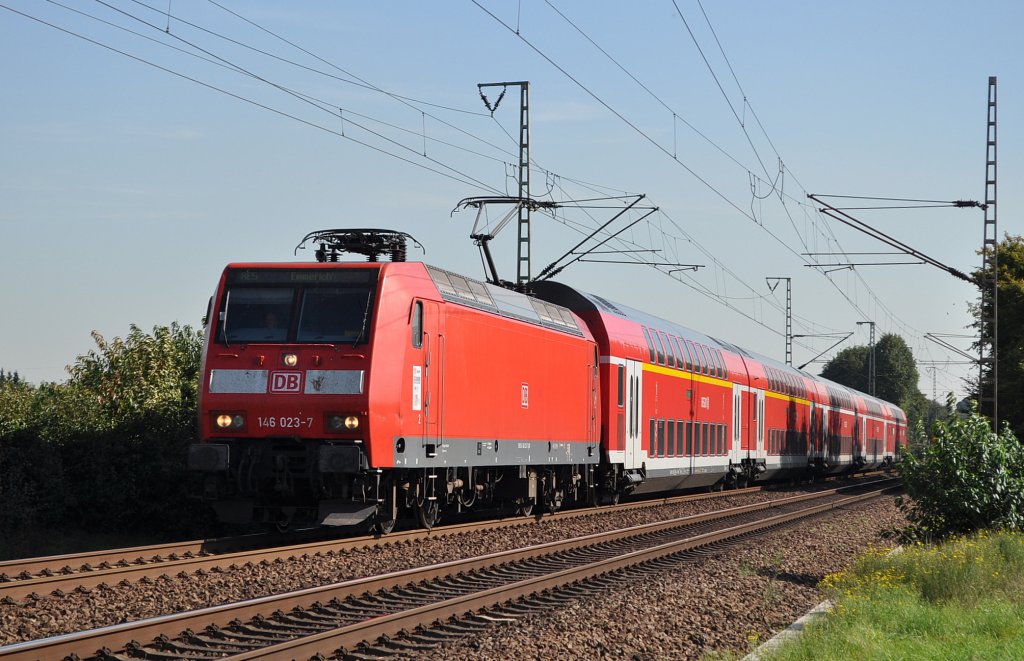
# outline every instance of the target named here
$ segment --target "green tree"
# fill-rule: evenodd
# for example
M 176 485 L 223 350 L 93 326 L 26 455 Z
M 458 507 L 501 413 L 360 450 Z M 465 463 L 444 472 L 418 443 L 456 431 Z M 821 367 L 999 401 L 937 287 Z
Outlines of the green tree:
M 931 432 L 934 428 L 936 422 L 947 420 L 952 414 L 952 408 L 928 398 L 923 393 L 917 392 L 904 402 L 904 409 L 908 417 L 909 437 L 911 451 L 923 451 L 923 445 L 927 443 Z M 917 422 L 920 422 L 920 429 L 917 429 Z
M 25 383 L 17 371 L 11 372 L 7 372 L 2 368 L 0 368 L 0 388 L 6 384 L 9 384 L 17 386 Z
M 868 376 L 870 349 L 868 346 L 852 346 L 844 349 L 837 353 L 835 357 L 825 364 L 820 375 L 825 378 L 862 392 L 868 392 Z
M 68 369 L 71 383 L 84 389 L 94 396 L 110 425 L 116 425 L 149 412 L 167 412 L 187 410 L 190 414 L 195 411 L 202 332 L 174 323 L 169 326 L 156 326 L 149 335 L 133 324 L 124 340 L 118 336 L 109 342 L 98 332 L 91 333 L 98 347 L 79 358 Z
M 911 350 L 902 337 L 894 334 L 884 334 L 875 346 L 876 362 L 876 396 L 883 400 L 895 403 L 903 407 L 907 406 L 911 398 L 919 393 L 918 387 L 919 373 Z
M 1024 435 L 1024 404 L 1019 395 L 1024 387 L 1024 236 L 1007 234 L 997 246 L 998 262 L 998 371 L 999 389 L 997 396 L 1000 419 L 1008 422 L 1019 437 Z M 976 321 L 972 325 L 976 332 L 983 329 L 985 313 L 980 300 L 970 307 Z M 979 399 L 977 377 L 969 380 L 968 384 L 975 399 Z M 980 410 L 983 415 L 992 415 L 986 403 Z M 977 280 L 982 275 L 980 270 L 973 273 Z M 979 349 L 976 342 L 973 348 Z
M 894 334 L 884 334 L 874 347 L 876 383 L 875 394 L 878 398 L 907 408 L 912 398 L 919 393 L 917 386 L 919 375 L 914 357 L 906 342 L 899 336 Z M 821 376 L 865 393 L 869 390 L 869 374 L 871 347 L 859 345 L 842 350 L 822 368 Z
M 983 528 L 1024 530 L 1024 447 L 1007 425 L 999 436 L 992 433 L 988 420 L 975 411 L 965 417 L 954 417 L 936 424 L 934 439 L 919 457 L 911 452 L 902 454 L 897 465 L 908 498 L 899 503 L 911 525 L 903 533 L 909 540 L 936 541 L 955 535 L 964 535 Z

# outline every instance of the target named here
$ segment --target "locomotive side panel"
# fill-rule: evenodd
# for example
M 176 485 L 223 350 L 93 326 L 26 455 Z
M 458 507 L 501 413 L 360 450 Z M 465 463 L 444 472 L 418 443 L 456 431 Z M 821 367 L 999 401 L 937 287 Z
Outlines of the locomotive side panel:
M 404 439 L 405 452 L 393 452 L 393 465 L 409 467 L 597 463 L 600 419 L 597 409 L 598 374 L 595 361 L 597 349 L 591 340 L 503 318 L 470 308 L 443 302 L 435 308 L 442 322 L 432 325 L 428 308 L 423 324 L 437 328 L 436 338 L 424 338 L 434 356 L 420 370 L 424 396 L 403 393 L 402 424 L 392 433 L 374 437 L 375 450 L 386 456 L 400 439 Z M 416 424 L 421 412 L 415 410 L 419 398 L 424 414 L 437 416 L 436 429 L 424 435 Z M 413 383 L 411 375 L 420 365 L 414 361 L 404 366 L 406 384 Z

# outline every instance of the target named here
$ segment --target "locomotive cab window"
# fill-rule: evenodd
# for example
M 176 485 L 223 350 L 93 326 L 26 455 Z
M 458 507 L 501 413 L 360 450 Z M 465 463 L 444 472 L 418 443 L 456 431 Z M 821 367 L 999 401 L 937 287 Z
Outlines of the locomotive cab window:
M 286 340 L 291 320 L 294 295 L 293 290 L 287 289 L 254 287 L 229 290 L 220 322 L 221 333 L 231 342 L 282 342 Z
M 360 341 L 364 332 L 364 317 L 368 310 L 368 302 L 369 290 L 352 290 L 341 288 L 314 288 L 303 291 L 296 342 L 325 343 L 343 342 L 352 343 Z
M 370 317 L 377 276 L 377 269 L 238 269 L 227 272 L 226 288 L 218 321 L 218 340 L 223 343 L 359 343 L 368 341 Z

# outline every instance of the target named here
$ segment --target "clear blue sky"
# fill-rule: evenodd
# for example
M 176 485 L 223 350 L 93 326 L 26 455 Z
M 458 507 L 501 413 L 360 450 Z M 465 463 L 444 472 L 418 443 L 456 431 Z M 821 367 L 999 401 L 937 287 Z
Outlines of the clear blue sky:
M 696 272 L 666 274 L 648 266 L 578 263 L 560 279 L 782 360 L 784 286 L 769 292 L 766 276 L 791 277 L 796 334 L 855 331 L 845 346 L 868 343 L 865 319 L 904 336 L 920 361 L 962 360 L 923 338 L 924 333 L 965 333 L 976 289 L 930 266 L 865 267 L 826 274 L 806 266 L 805 252 L 887 250 L 813 211 L 807 192 L 947 200 L 983 197 L 987 79 L 999 76 L 999 232 L 1020 233 L 1022 102 L 1024 4 L 1016 2 L 708 2 L 684 0 L 637 3 L 583 2 L 259 2 L 180 0 L 68 2 L 75 10 L 39 0 L 2 0 L 0 11 L 0 229 L 0 366 L 34 382 L 64 380 L 64 367 L 94 346 L 90 330 L 111 337 L 176 321 L 197 327 L 222 267 L 230 261 L 291 260 L 293 247 L 308 231 L 330 227 L 384 227 L 407 231 L 422 241 L 433 264 L 482 278 L 479 255 L 469 239 L 472 213 L 449 213 L 461 197 L 511 191 L 518 115 L 513 88 L 491 119 L 477 93 L 477 82 L 530 80 L 533 193 L 551 200 L 595 197 L 595 190 L 642 192 L 662 210 L 622 235 L 644 260 L 707 265 Z M 942 262 L 968 272 L 978 266 L 983 217 L 977 210 L 858 211 L 858 216 Z M 534 216 L 534 271 L 542 268 L 615 212 L 605 209 Z M 963 391 L 964 366 L 940 364 L 934 377 L 938 393 Z M 513 226 L 494 245 L 503 277 L 514 277 Z M 833 340 L 798 338 L 793 362 L 804 363 Z M 932 396 L 932 372 L 922 368 L 921 390 Z

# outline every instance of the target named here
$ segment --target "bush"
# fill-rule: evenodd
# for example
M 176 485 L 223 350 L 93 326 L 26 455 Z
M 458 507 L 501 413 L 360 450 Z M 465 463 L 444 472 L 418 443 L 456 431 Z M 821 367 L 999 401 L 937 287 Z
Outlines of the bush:
M 97 348 L 80 357 L 69 369 L 68 383 L 33 385 L 7 380 L 0 384 L 0 526 L 14 536 L 18 531 L 47 526 L 96 532 L 148 531 L 186 536 L 199 532 L 207 520 L 197 502 L 187 499 L 188 474 L 185 465 L 187 446 L 196 439 L 197 391 L 202 336 L 190 327 L 174 324 L 145 333 L 133 325 L 125 339 L 106 340 L 94 332 Z
M 902 455 L 897 465 L 908 499 L 900 498 L 900 505 L 911 525 L 902 532 L 907 540 L 935 541 L 984 529 L 1024 530 L 1024 447 L 1006 424 L 1000 435 L 992 433 L 988 420 L 975 411 L 966 417 L 936 423 L 934 439 L 919 456 L 909 452 Z

